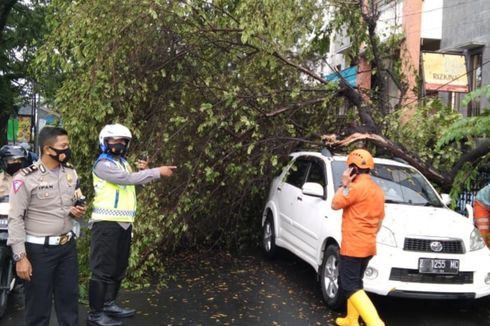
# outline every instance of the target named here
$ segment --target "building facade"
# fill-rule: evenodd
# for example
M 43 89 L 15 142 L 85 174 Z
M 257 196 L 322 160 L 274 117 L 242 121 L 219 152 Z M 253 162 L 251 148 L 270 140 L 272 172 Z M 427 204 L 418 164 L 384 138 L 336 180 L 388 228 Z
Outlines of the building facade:
M 475 101 L 467 106 L 462 106 L 462 100 L 468 91 L 490 84 L 490 53 L 487 49 L 490 41 L 490 27 L 487 28 L 485 19 L 490 12 L 490 1 L 486 0 L 381 0 L 376 2 L 380 14 L 377 24 L 377 34 L 382 43 L 395 34 L 403 34 L 403 40 L 397 57 L 402 59 L 402 70 L 409 89 L 401 103 L 405 105 L 416 103 L 423 98 L 438 97 L 445 103 L 466 116 L 479 115 L 483 107 L 489 107 L 487 99 Z M 356 85 L 359 90 L 371 88 L 370 77 L 362 74 L 371 71 L 361 57 L 356 60 L 343 56 L 350 47 L 349 38 L 344 34 L 332 36 L 330 52 L 328 58 L 331 67 L 341 71 L 356 65 L 359 72 Z M 387 92 L 385 101 L 391 102 L 393 107 L 400 93 L 388 75 L 386 88 Z
M 440 51 L 446 53 L 455 53 L 464 55 L 466 63 L 466 67 L 468 75 L 468 86 L 469 90 L 473 90 L 485 85 L 490 84 L 490 27 L 488 23 L 488 19 L 490 12 L 490 1 L 486 0 L 445 0 L 444 3 L 441 46 Z M 453 107 L 465 115 L 472 116 L 480 114 L 483 108 L 490 106 L 487 99 L 481 99 L 463 107 L 461 101 L 463 94 L 448 94 L 447 99 L 452 102 Z

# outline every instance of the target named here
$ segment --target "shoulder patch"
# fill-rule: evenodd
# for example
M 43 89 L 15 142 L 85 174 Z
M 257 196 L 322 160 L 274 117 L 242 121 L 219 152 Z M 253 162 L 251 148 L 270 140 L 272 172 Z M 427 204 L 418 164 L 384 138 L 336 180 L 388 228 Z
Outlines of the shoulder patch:
M 24 168 L 20 170 L 22 174 L 22 175 L 26 176 L 38 170 L 38 167 L 35 165 L 31 165 L 31 166 Z
M 20 188 L 24 185 L 24 182 L 21 180 L 15 179 L 17 180 L 13 180 L 13 187 L 14 193 L 17 193 Z

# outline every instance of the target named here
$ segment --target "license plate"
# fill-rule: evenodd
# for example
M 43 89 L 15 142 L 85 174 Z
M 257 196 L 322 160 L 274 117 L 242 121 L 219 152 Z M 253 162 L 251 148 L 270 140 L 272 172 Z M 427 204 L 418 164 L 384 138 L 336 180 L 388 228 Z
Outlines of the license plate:
M 443 259 L 423 258 L 419 258 L 419 273 L 438 274 L 458 274 L 459 270 L 459 260 L 451 259 Z

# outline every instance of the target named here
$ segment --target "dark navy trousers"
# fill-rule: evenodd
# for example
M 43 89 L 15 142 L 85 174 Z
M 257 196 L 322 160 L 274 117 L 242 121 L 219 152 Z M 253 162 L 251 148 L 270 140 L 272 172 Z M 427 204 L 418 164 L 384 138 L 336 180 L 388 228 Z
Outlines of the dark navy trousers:
M 79 295 L 78 272 L 78 261 L 77 256 L 76 241 L 72 238 L 67 244 L 54 246 L 48 245 L 25 243 L 27 256 L 32 266 L 32 274 L 31 281 L 24 281 L 25 295 L 25 320 L 27 326 L 48 326 L 49 324 L 53 299 L 59 326 L 71 326 L 78 325 L 78 303 Z

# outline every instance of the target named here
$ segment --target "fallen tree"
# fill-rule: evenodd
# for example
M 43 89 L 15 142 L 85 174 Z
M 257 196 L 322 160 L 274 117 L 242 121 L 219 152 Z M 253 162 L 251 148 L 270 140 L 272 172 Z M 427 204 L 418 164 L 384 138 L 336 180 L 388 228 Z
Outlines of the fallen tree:
M 54 73 L 61 82 L 53 100 L 71 137 L 76 165 L 81 175 L 82 189 L 91 198 L 91 164 L 98 150 L 97 135 L 104 124 L 116 122 L 128 125 L 133 132 L 130 160 L 135 160 L 140 151 L 149 151 L 153 163 L 178 165 L 177 174 L 167 183 L 152 184 L 141 193 L 131 264 L 131 278 L 136 280 L 152 271 L 163 269 L 161 255 L 180 246 L 215 248 L 222 247 L 239 249 L 257 243 L 261 212 L 271 179 L 281 169 L 281 163 L 294 148 L 323 146 L 327 140 L 330 147 L 343 148 L 358 141 L 368 141 L 417 167 L 433 181 L 444 187 L 450 187 L 452 183 L 451 167 L 458 171 L 458 162 L 475 162 L 484 154 L 481 150 L 463 155 L 459 143 L 452 141 L 437 149 L 441 126 L 448 126 L 458 117 L 450 115 L 450 120 L 436 112 L 446 112 L 435 105 L 424 105 L 419 119 L 428 126 L 421 135 L 414 135 L 409 123 L 400 127 L 399 117 L 378 94 L 352 88 L 341 77 L 339 84 L 326 82 L 317 72 L 324 59 L 331 32 L 345 27 L 352 39 L 353 58 L 361 52 L 359 44 L 372 42 L 374 50 L 363 50 L 367 57 L 391 54 L 390 44 L 379 44 L 374 36 L 370 13 L 362 14 L 359 2 L 306 0 L 194 1 L 88 0 L 73 2 L 53 0 L 48 25 L 51 31 L 37 57 L 38 83 L 47 90 L 42 77 Z M 391 70 L 382 66 L 385 58 L 372 60 L 373 79 L 383 79 L 375 72 Z M 335 19 L 326 25 L 324 15 L 332 10 L 330 6 L 334 6 Z M 391 71 L 392 78 L 400 78 L 401 96 L 405 93 L 402 74 Z M 346 115 L 338 115 L 340 106 L 348 106 Z M 321 139 L 323 134 L 335 135 Z

